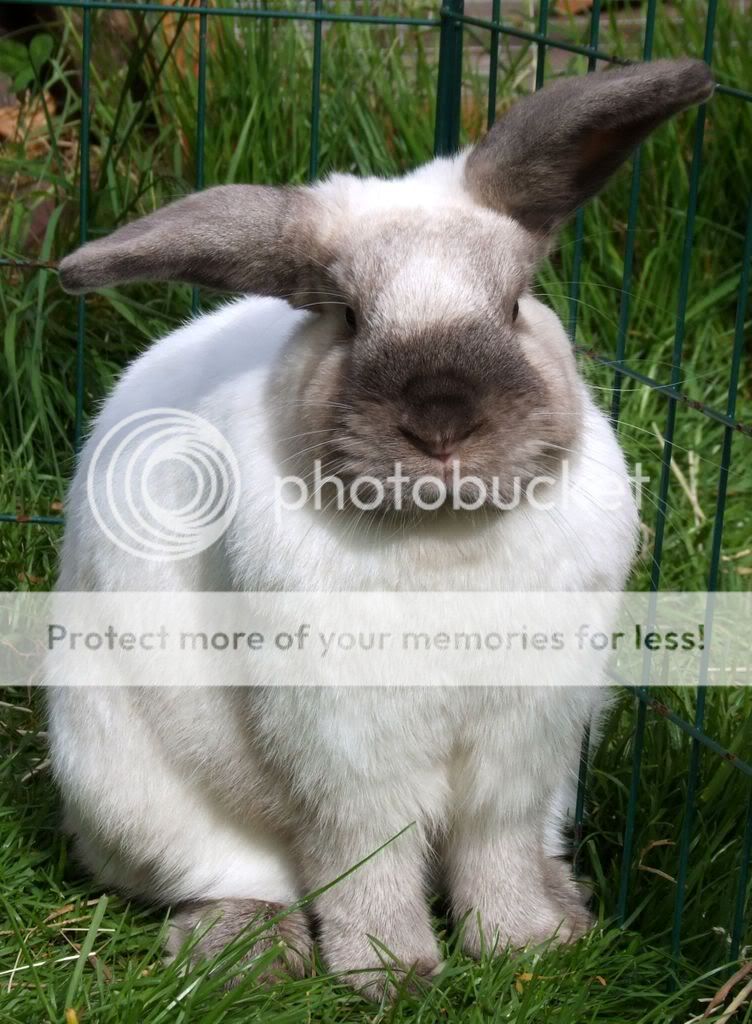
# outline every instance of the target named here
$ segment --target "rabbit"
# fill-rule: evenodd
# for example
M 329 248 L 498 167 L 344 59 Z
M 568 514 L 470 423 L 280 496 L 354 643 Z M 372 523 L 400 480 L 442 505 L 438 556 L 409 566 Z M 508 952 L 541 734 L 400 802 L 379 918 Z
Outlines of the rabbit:
M 561 226 L 665 119 L 712 95 L 712 72 L 700 60 L 661 60 L 557 81 L 512 106 L 479 143 L 394 179 L 336 174 L 310 186 L 220 186 L 190 195 L 78 249 L 59 264 L 62 287 L 72 293 L 140 281 L 179 281 L 242 295 L 163 337 L 127 368 L 95 419 L 70 488 L 58 590 L 90 592 L 621 591 L 635 557 L 638 517 L 620 444 L 578 372 L 570 340 L 555 313 L 531 293 L 532 278 Z M 193 934 L 193 958 L 211 957 L 253 922 L 268 926 L 250 954 L 275 946 L 281 968 L 299 976 L 310 960 L 314 930 L 326 965 L 371 999 L 392 991 L 395 970 L 430 980 L 442 967 L 427 897 L 435 873 L 468 955 L 580 938 L 593 925 L 586 896 L 567 863 L 565 835 L 584 729 L 604 708 L 607 686 L 513 687 L 477 685 L 470 656 L 456 686 L 304 687 L 291 675 L 278 686 L 155 687 L 79 685 L 50 668 L 49 717 L 52 762 L 77 854 L 102 883 L 172 910 L 171 954 Z M 221 535 L 189 557 L 161 559 L 122 544 L 90 514 L 108 486 L 107 467 L 94 462 L 97 446 L 120 422 L 167 408 L 200 416 L 224 437 L 239 467 L 237 511 Z M 386 483 L 397 461 L 412 475 L 448 478 L 457 465 L 508 493 L 512 479 L 554 473 L 555 509 L 483 506 L 460 514 L 445 502 L 427 511 Z M 294 471 L 309 479 L 316 458 L 347 480 L 364 474 L 384 484 L 386 508 L 366 513 L 303 502 L 276 515 L 274 482 Z M 154 484 L 164 505 L 179 503 L 189 484 L 179 466 Z M 624 499 L 606 515 L 593 497 L 606 476 L 623 483 Z

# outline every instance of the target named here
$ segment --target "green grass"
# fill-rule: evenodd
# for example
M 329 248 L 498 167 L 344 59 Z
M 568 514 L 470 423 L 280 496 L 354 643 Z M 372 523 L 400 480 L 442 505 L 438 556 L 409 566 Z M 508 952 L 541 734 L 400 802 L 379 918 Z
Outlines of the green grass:
M 44 721 L 38 696 L 14 692 L 0 711 L 0 874 L 5 912 L 0 917 L 0 970 L 24 969 L 0 976 L 0 1021 L 62 1021 L 65 1007 L 75 1006 L 82 1022 L 456 1020 L 685 1022 L 725 978 L 749 784 L 735 768 L 712 753 L 703 753 L 683 931 L 683 962 L 677 966 L 667 953 L 676 886 L 677 846 L 685 812 L 689 742 L 681 731 L 655 715 L 648 718 L 633 863 L 630 867 L 630 932 L 614 928 L 633 743 L 634 711 L 631 697 L 619 698 L 592 768 L 581 870 L 592 879 L 602 928 L 574 950 L 474 965 L 456 953 L 455 935 L 447 934 L 447 966 L 434 992 L 421 999 L 405 993 L 394 1008 L 376 1010 L 324 975 L 262 991 L 250 976 L 229 995 L 220 988 L 233 963 L 186 993 L 190 980 L 159 964 L 162 917 L 99 893 L 67 861 L 67 841 L 59 834 L 56 798 L 44 765 Z M 103 14 L 94 13 L 95 55 L 92 89 L 92 235 L 96 235 L 191 188 L 195 179 L 196 38 L 191 21 L 145 18 L 114 60 Z M 0 270 L 0 511 L 57 515 L 73 464 L 76 303 L 62 293 L 51 270 Z M 219 19 L 210 22 L 205 183 L 305 181 L 309 162 L 311 30 L 288 23 Z M 324 32 L 320 169 L 396 173 L 430 157 L 435 113 L 436 35 L 432 30 L 335 25 Z M 718 95 L 708 110 L 680 389 L 692 400 L 725 411 L 749 182 L 752 178 L 752 103 Z M 67 11 L 47 61 L 43 93 L 55 92 L 57 109 L 42 117 L 42 143 L 22 139 L 0 151 L 1 255 L 54 261 L 77 243 L 80 16 Z M 695 117 L 686 114 L 660 130 L 645 148 L 627 346 L 628 365 L 661 382 L 669 381 Z M 664 588 L 703 589 L 707 578 L 724 428 L 683 404 L 678 412 L 661 581 Z M 190 309 L 187 289 L 144 286 L 103 293 L 88 300 L 84 406 L 91 414 L 122 367 L 156 335 L 179 323 Z M 606 356 L 613 354 L 619 314 L 630 175 L 625 171 L 586 212 L 577 342 Z M 631 585 L 642 590 L 649 581 L 666 398 L 626 379 L 619 434 L 626 450 L 650 477 L 642 514 L 645 546 Z M 752 578 L 752 438 L 740 432 L 734 438 L 719 587 L 745 589 Z M 59 528 L 0 524 L 0 583 L 5 589 L 49 588 L 53 583 Z M 719 82 L 752 89 L 746 18 L 731 4 L 719 5 L 714 63 Z M 741 756 L 752 748 L 752 706 L 746 691 L 713 691 L 706 711 L 706 731 Z M 701 51 L 705 4 L 690 2 L 680 25 L 673 26 L 659 3 L 655 56 Z M 566 230 L 538 285 L 567 321 L 574 249 L 574 231 Z M 498 110 L 528 87 L 534 52 L 501 44 Z M 486 83 L 467 52 L 463 107 L 465 138 L 477 136 L 485 121 Z M 606 409 L 610 407 L 614 373 L 583 356 L 582 368 Z M 635 58 L 642 44 L 604 23 L 600 49 Z M 736 419 L 752 425 L 752 381 L 747 358 L 737 394 Z M 694 694 L 687 688 L 660 696 L 688 721 L 694 714 Z M 549 31 L 585 42 L 587 28 L 556 19 Z M 54 211 L 30 243 L 29 226 L 45 202 Z M 429 5 L 393 3 L 378 9 L 425 13 Z M 474 29 L 465 35 L 487 46 L 488 34 Z M 573 57 L 565 71 L 584 71 L 584 59 Z M 752 1020 L 749 1008 L 734 1020 Z

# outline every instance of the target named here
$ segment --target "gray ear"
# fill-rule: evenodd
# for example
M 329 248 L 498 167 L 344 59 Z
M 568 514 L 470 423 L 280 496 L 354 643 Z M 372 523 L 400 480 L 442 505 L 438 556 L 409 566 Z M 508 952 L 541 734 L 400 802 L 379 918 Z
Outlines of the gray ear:
M 709 67 L 700 60 L 683 59 L 655 61 L 558 81 L 517 103 L 469 154 L 465 168 L 465 185 L 480 203 L 513 216 L 531 231 L 543 233 L 554 229 L 597 192 L 637 146 L 658 125 L 681 110 L 708 99 L 715 87 Z
M 213 188 L 189 195 L 98 240 L 86 244 L 62 261 L 59 268 L 61 284 L 66 291 L 77 293 L 101 287 L 139 281 L 179 281 L 235 292 L 252 292 L 290 298 L 305 285 L 308 267 L 315 256 L 314 222 L 317 204 L 309 189 L 234 185 Z

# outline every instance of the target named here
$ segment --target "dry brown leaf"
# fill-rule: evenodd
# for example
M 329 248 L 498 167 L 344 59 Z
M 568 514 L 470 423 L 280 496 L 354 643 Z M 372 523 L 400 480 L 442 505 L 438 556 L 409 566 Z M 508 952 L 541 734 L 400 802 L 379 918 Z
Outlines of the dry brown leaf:
M 68 903 L 50 914 L 45 919 L 45 923 L 52 921 L 70 912 L 80 905 L 75 903 Z M 99 901 L 99 899 L 92 899 L 83 904 L 85 906 L 95 906 Z
M 183 73 L 187 71 L 189 62 L 194 76 L 198 77 L 199 63 L 199 21 L 195 18 L 191 18 L 185 21 L 182 12 L 178 14 L 165 13 L 161 27 L 168 45 L 172 45 L 179 30 L 180 38 L 175 45 L 173 51 L 176 63 Z M 211 33 L 207 33 L 207 48 L 210 53 L 214 51 L 214 41 Z M 201 6 L 201 0 L 188 0 L 182 6 Z
M 47 115 L 51 117 L 55 114 L 55 100 L 48 92 L 43 98 L 38 96 L 29 102 L 24 102 L 20 104 L 0 107 L 0 139 L 23 144 L 26 157 L 31 159 L 44 153 L 50 148 Z
M 524 990 L 524 984 L 532 980 L 534 976 L 532 973 L 527 972 L 523 972 L 515 976 L 514 987 L 518 994 L 523 994 Z
M 591 9 L 593 5 L 593 0 L 558 0 L 556 7 L 558 13 L 562 13 L 572 15 L 577 15 Z
M 20 114 L 20 108 L 17 104 L 12 106 L 4 106 L 0 107 L 0 136 L 7 139 L 15 138 L 18 121 Z
M 752 555 L 752 548 L 747 548 L 740 551 L 730 555 L 722 555 L 722 560 L 727 562 L 739 560 L 745 557 Z
M 38 585 L 44 582 L 43 578 L 30 574 L 22 572 L 18 574 L 18 580 L 21 582 L 27 581 L 34 585 Z
M 747 979 L 752 970 L 752 961 L 748 961 L 730 978 L 723 985 L 709 1001 L 705 1011 L 701 1016 L 692 1018 L 687 1024 L 698 1024 L 706 1020 L 719 1010 L 734 988 L 738 983 Z M 726 1024 L 745 1003 L 752 993 L 752 981 L 748 981 L 717 1019 L 719 1024 Z
M 661 877 L 675 885 L 676 879 L 661 870 L 644 864 L 644 858 L 653 848 L 660 847 L 671 846 L 675 845 L 674 841 L 665 839 L 651 841 L 641 852 L 638 864 L 638 869 Z

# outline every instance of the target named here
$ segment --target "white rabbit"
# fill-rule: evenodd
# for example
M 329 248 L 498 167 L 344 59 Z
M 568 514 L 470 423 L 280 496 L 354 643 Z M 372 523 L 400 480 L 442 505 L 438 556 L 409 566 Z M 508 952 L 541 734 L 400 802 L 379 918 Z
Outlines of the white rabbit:
M 653 127 L 713 92 L 710 70 L 699 61 L 660 61 L 558 82 L 516 104 L 477 146 L 394 180 L 337 175 L 309 187 L 225 186 L 189 196 L 78 250 L 60 265 L 62 285 L 72 292 L 140 280 L 176 280 L 250 294 L 169 334 L 128 368 L 96 419 L 70 491 L 59 589 L 65 591 L 558 591 L 621 590 L 634 557 L 637 516 L 630 495 L 607 515 L 593 498 L 607 476 L 626 482 L 626 466 L 614 434 L 578 376 L 571 345 L 557 317 L 528 290 L 557 227 L 598 189 Z M 572 797 L 582 731 L 603 701 L 598 688 L 431 687 L 354 688 L 285 686 L 236 688 L 51 687 L 50 734 L 55 772 L 80 856 L 103 882 L 147 899 L 176 905 L 172 948 L 200 921 L 218 920 L 199 942 L 198 952 L 210 956 L 254 918 L 268 916 L 336 878 L 402 830 L 397 839 L 316 899 L 313 907 L 324 960 L 373 997 L 385 984 L 357 971 L 383 963 L 370 937 L 384 943 L 401 967 L 428 976 L 438 971 L 440 956 L 427 905 L 428 866 L 438 860 L 452 913 L 464 925 L 464 949 L 477 956 L 483 937 L 503 947 L 581 935 L 591 919 L 561 854 L 561 828 Z M 93 454 L 111 427 L 151 409 L 180 409 L 207 420 L 226 438 L 240 471 L 237 515 L 212 546 L 180 560 L 155 560 L 126 549 L 92 517 L 91 502 L 105 498 L 106 465 L 92 467 Z M 274 514 L 275 480 L 296 472 L 308 480 L 316 458 L 346 481 L 366 474 L 386 484 L 386 512 L 302 507 Z M 461 515 L 448 508 L 454 464 L 507 492 L 513 481 L 555 471 L 556 509 L 484 507 Z M 411 477 L 438 474 L 448 482 L 447 503 L 436 511 L 397 507 L 389 477 L 397 461 Z M 306 914 L 297 910 L 274 926 L 286 943 L 288 969 L 302 971 L 312 939 Z M 164 474 L 157 484 L 164 505 L 179 505 L 192 482 L 188 468 Z

